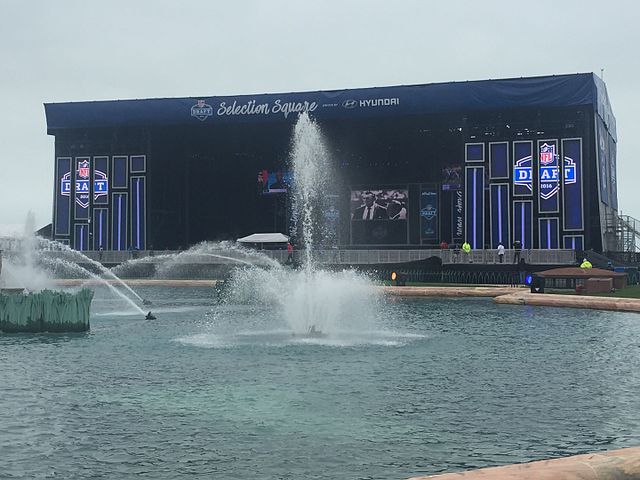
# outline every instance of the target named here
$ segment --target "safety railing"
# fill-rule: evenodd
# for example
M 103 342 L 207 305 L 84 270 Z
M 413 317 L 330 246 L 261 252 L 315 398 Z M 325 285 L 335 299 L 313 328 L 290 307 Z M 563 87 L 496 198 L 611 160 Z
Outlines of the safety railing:
M 407 250 L 357 250 L 334 249 L 314 251 L 313 258 L 319 264 L 352 265 L 368 265 L 401 264 L 422 261 L 433 258 L 440 259 L 444 265 L 455 264 L 500 264 L 500 259 L 495 250 L 473 250 L 468 253 L 456 250 L 423 249 Z M 239 263 L 259 263 L 257 252 L 281 263 L 288 261 L 289 255 L 286 250 L 263 250 L 258 252 L 232 249 L 222 249 L 203 252 L 155 251 L 87 251 L 81 252 L 92 260 L 108 264 L 116 264 L 131 260 L 138 260 L 151 263 L 160 263 L 170 256 L 174 261 L 186 263 L 214 264 Z M 576 263 L 576 253 L 572 250 L 522 250 L 519 254 L 513 250 L 505 250 L 504 263 L 516 264 L 520 258 L 528 264 L 541 265 L 567 265 Z M 306 251 L 296 250 L 293 254 L 293 260 L 297 262 L 304 260 Z M 52 250 L 47 255 L 65 257 L 69 252 Z

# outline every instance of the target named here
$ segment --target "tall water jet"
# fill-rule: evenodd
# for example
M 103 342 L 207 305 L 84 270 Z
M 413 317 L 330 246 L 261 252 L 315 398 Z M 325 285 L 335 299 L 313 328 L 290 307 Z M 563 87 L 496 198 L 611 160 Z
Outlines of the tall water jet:
M 294 179 L 292 191 L 292 232 L 301 234 L 305 254 L 303 263 L 306 269 L 313 270 L 313 252 L 320 236 L 324 234 L 324 222 L 323 213 L 326 209 L 329 187 L 335 184 L 335 178 L 327 146 L 320 129 L 316 122 L 308 116 L 308 112 L 303 112 L 299 117 L 294 128 L 290 161 Z
M 325 213 L 329 204 L 329 192 L 338 184 L 327 144 L 317 123 L 306 113 L 302 113 L 295 124 L 289 161 L 293 176 L 293 187 L 290 191 L 292 207 L 292 224 L 291 233 L 299 238 L 304 249 L 303 268 L 299 271 L 283 268 L 273 268 L 266 270 L 244 269 L 235 271 L 230 283 L 229 295 L 232 301 L 262 305 L 273 305 L 296 335 L 316 336 L 320 332 L 324 335 L 337 336 L 359 334 L 371 329 L 376 314 L 378 295 L 368 278 L 353 271 L 333 272 L 324 271 L 314 262 L 314 252 L 327 235 Z

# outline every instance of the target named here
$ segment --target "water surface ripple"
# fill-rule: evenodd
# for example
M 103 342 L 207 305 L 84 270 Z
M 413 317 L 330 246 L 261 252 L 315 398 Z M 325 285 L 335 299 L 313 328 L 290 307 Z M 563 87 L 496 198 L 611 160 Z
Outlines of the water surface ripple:
M 634 314 L 492 305 L 488 300 L 405 300 L 380 305 L 380 317 L 370 331 L 350 331 L 348 318 L 329 338 L 307 340 L 294 337 L 270 306 L 214 306 L 208 289 L 153 289 L 142 295 L 155 301 L 158 320 L 153 323 L 117 310 L 117 305 L 97 300 L 90 333 L 75 335 L 0 335 L 0 477 L 5 478 L 150 478 L 387 479 L 517 462 L 630 446 L 640 444 L 640 316 Z

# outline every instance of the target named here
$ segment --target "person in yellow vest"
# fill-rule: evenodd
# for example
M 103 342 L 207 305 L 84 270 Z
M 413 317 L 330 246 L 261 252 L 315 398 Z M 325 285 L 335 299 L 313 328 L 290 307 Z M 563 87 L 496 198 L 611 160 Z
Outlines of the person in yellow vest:
M 469 254 L 471 250 L 471 246 L 470 245 L 467 241 L 465 241 L 462 246 L 462 250 L 465 258 L 465 263 L 469 262 Z
M 592 264 L 585 258 L 584 257 L 582 264 L 581 262 L 580 268 L 592 268 Z

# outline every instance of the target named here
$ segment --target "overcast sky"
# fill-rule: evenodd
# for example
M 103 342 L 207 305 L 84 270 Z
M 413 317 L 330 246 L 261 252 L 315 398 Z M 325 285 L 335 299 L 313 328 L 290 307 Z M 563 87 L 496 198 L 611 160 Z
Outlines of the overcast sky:
M 640 179 L 640 167 L 634 156 L 640 149 L 640 31 L 638 24 L 640 5 L 634 1 L 579 1 L 539 0 L 535 2 L 501 1 L 361 0 L 238 0 L 166 1 L 162 0 L 54 1 L 0 0 L 0 224 L 23 224 L 30 209 L 35 213 L 37 226 L 48 224 L 52 217 L 54 138 L 47 136 L 43 102 L 160 97 L 203 96 L 348 88 L 586 72 L 599 72 L 602 68 L 618 126 L 618 157 L 619 201 L 623 212 L 640 218 L 640 197 L 635 179 Z

